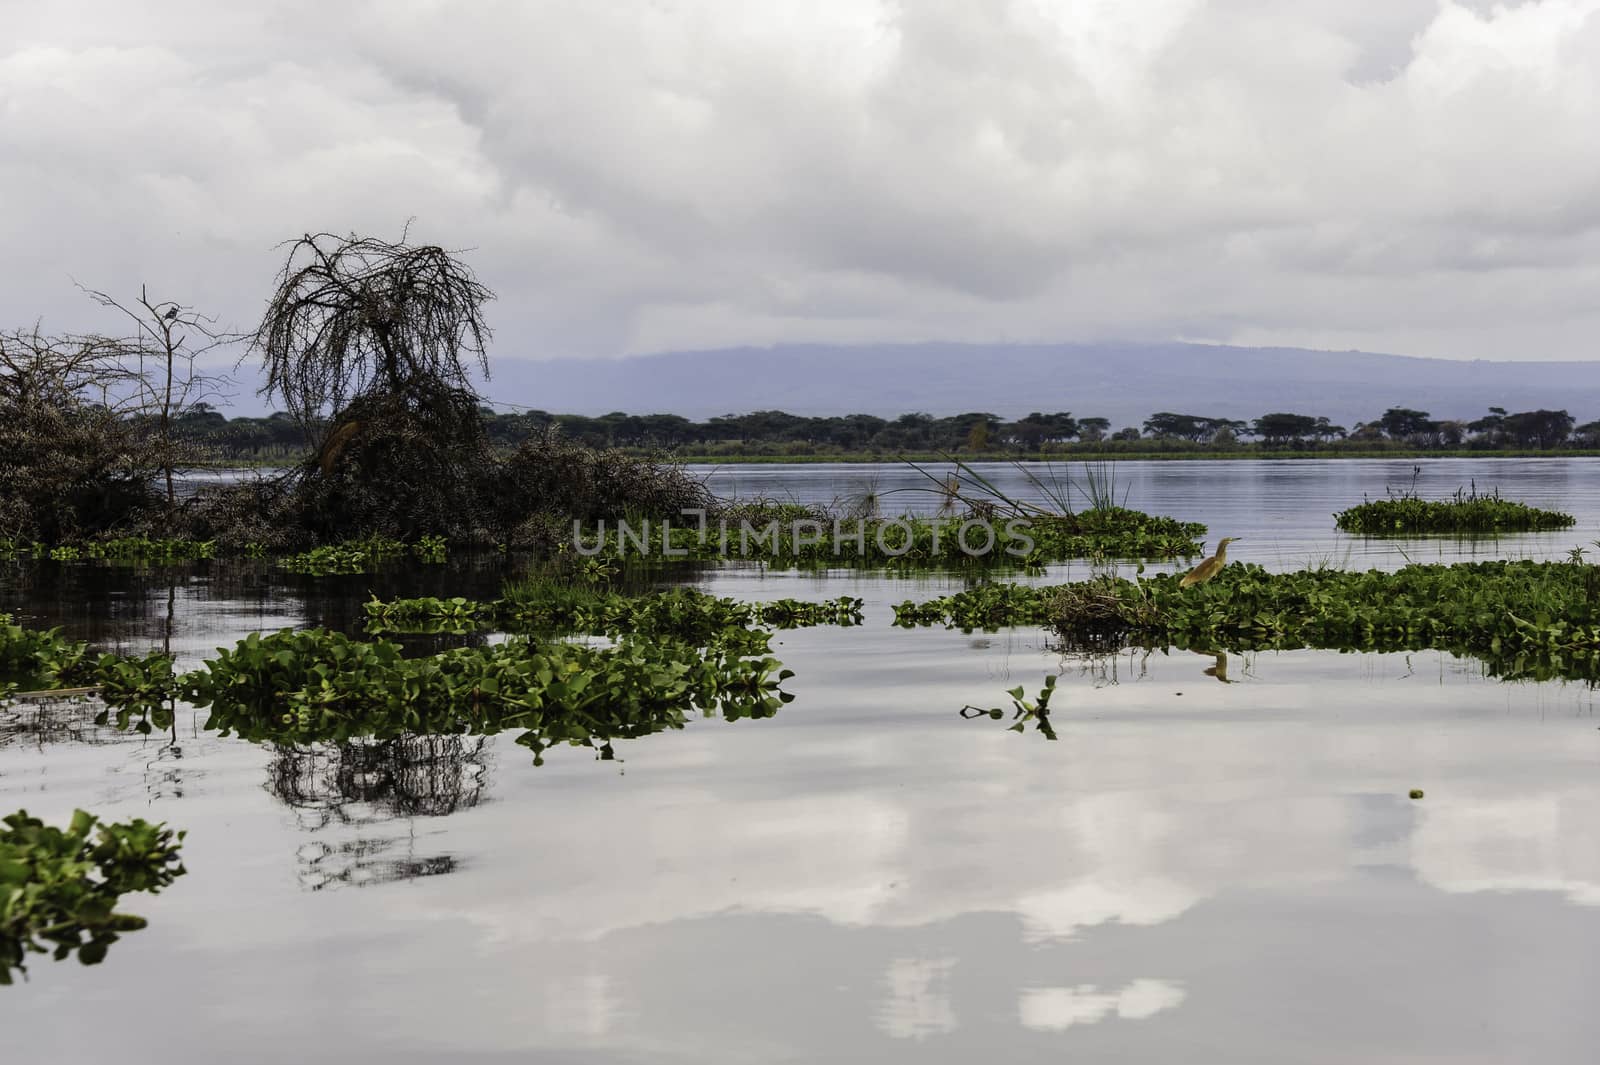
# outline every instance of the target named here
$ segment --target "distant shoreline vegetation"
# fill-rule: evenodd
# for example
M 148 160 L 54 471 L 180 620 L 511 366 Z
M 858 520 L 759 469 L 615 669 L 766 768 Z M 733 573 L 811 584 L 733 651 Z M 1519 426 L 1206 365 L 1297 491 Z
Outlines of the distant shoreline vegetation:
M 1061 412 L 1032 414 L 1012 422 L 985 411 L 940 417 L 914 412 L 889 419 L 867 414 L 811 418 L 774 410 L 695 421 L 678 415 L 613 413 L 596 417 L 540 411 L 501 413 L 485 407 L 480 410 L 486 435 L 493 446 L 510 449 L 554 428 L 571 444 L 641 453 L 670 453 L 685 461 L 892 461 L 905 457 L 935 459 L 944 456 L 1014 458 L 1102 457 L 1151 459 L 1511 456 L 1600 454 L 1600 420 L 1580 424 L 1565 410 L 1508 411 L 1495 407 L 1474 421 L 1433 419 L 1427 411 L 1393 407 L 1372 420 L 1347 428 L 1321 416 L 1276 412 L 1247 421 L 1173 412 L 1155 412 L 1140 425 L 1113 429 L 1108 419 Z M 304 434 L 289 414 L 230 418 L 202 403 L 178 418 L 175 433 L 225 463 L 278 462 L 304 457 Z

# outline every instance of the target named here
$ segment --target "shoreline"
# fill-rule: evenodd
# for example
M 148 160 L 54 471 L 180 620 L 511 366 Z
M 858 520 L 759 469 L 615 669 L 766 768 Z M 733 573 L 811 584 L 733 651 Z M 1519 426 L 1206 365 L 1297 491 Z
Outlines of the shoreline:
M 1077 451 L 1042 453 L 989 452 L 985 453 L 959 453 L 917 452 L 894 454 L 849 452 L 790 455 L 750 455 L 702 454 L 628 448 L 618 450 L 627 455 L 689 465 L 776 465 L 837 464 L 877 465 L 963 463 L 1030 463 L 1122 461 L 1294 461 L 1377 459 L 1388 460 L 1457 459 L 1600 458 L 1600 449 L 1538 449 L 1490 450 L 1456 449 L 1430 450 L 1406 449 L 1363 450 L 1201 451 Z M 225 459 L 183 466 L 185 470 L 286 469 L 306 461 L 304 457 L 293 459 Z
M 1126 452 L 996 453 L 961 454 L 915 453 L 892 455 L 865 455 L 858 453 L 799 455 L 751 455 L 743 456 L 666 453 L 673 462 L 698 465 L 868 464 L 939 463 L 1033 463 L 1122 461 L 1288 461 L 1374 459 L 1454 459 L 1471 458 L 1494 459 L 1534 458 L 1556 459 L 1600 457 L 1600 449 L 1474 451 L 1465 449 L 1427 451 L 1399 449 L 1379 451 L 1294 451 L 1272 452 Z

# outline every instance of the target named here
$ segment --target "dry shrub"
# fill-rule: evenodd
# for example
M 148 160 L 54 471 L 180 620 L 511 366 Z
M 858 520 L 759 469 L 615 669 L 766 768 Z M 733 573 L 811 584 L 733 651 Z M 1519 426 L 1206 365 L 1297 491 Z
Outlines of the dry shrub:
M 721 501 L 716 504 L 715 516 L 731 525 L 743 522 L 753 526 L 763 526 L 774 521 L 785 524 L 803 521 L 813 521 L 824 524 L 830 523 L 837 516 L 827 508 L 819 505 L 780 501 L 764 497 L 746 499 Z M 855 518 L 864 515 L 850 515 Z
M 501 466 L 496 495 L 502 526 L 518 526 L 536 514 L 554 515 L 564 519 L 588 522 L 627 516 L 675 517 L 684 509 L 711 507 L 713 499 L 707 487 L 680 467 L 661 461 L 627 455 L 615 450 L 596 451 L 566 440 L 554 426 L 525 441 Z
M 407 406 L 384 407 L 371 399 L 355 403 L 328 437 L 322 453 L 285 476 L 207 490 L 184 510 L 190 534 L 235 547 L 254 542 L 271 550 L 377 534 L 404 539 L 441 533 L 460 545 L 504 544 L 548 553 L 569 539 L 571 522 L 637 516 L 676 517 L 683 508 L 708 507 L 714 502 L 705 486 L 677 466 L 610 451 L 596 451 L 571 443 L 552 430 L 530 440 L 504 460 L 488 449 L 480 433 L 455 432 L 452 441 Z
M 112 529 L 130 528 L 158 513 L 162 503 L 151 488 L 152 454 L 134 425 L 108 409 L 71 400 L 0 400 L 0 538 L 56 543 L 87 537 Z
M 1049 610 L 1062 650 L 1076 652 L 1102 652 L 1116 650 L 1126 645 L 1129 634 L 1137 627 L 1139 620 L 1119 597 L 1115 587 L 1107 581 L 1064 585 L 1052 601 Z
M 276 477 L 259 477 L 233 484 L 203 488 L 184 503 L 178 517 L 183 533 L 198 539 L 213 540 L 226 550 L 240 550 L 252 545 L 271 552 L 300 550 L 312 545 L 313 537 L 299 510 L 296 490 L 303 473 L 297 469 Z
M 439 532 L 459 541 L 480 542 L 489 539 L 494 512 L 485 500 L 495 467 L 472 394 L 457 390 L 441 390 L 419 403 L 416 396 L 374 395 L 357 400 L 342 415 L 321 450 L 305 468 L 294 494 L 301 522 L 317 539 L 328 540 L 373 534 L 404 538 Z

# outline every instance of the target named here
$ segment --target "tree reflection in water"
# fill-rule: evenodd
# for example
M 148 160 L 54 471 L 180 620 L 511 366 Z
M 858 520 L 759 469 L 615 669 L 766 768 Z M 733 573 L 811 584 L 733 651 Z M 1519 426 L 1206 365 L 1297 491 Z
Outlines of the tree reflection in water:
M 417 854 L 417 819 L 442 817 L 477 806 L 486 792 L 488 772 L 485 737 L 410 735 L 379 741 L 362 741 L 302 747 L 278 745 L 269 764 L 267 789 L 293 810 L 301 828 L 319 837 L 297 848 L 300 883 L 310 890 L 375 884 L 450 873 L 459 865 L 453 854 Z
M 101 746 L 130 742 L 129 735 L 109 725 L 97 725 L 94 719 L 105 705 L 97 699 L 80 697 L 18 700 L 6 703 L 0 713 L 0 748 L 19 742 L 43 749 L 47 745 L 68 743 Z

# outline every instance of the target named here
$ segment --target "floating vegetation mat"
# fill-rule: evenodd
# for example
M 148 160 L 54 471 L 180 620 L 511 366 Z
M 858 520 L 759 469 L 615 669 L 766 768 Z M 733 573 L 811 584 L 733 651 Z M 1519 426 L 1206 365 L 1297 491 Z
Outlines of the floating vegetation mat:
M 81 685 L 105 702 L 95 722 L 143 732 L 171 728 L 177 700 L 211 711 L 206 728 L 260 742 L 300 744 L 410 735 L 489 734 L 521 729 L 517 742 L 532 749 L 536 765 L 551 745 L 589 746 L 603 759 L 613 758 L 612 741 L 680 727 L 695 713 L 730 720 L 769 716 L 794 697 L 779 687 L 792 674 L 768 653 L 769 632 L 730 625 L 688 640 L 680 636 L 624 636 L 611 645 L 517 638 L 496 645 L 461 647 L 422 657 L 406 657 L 400 644 L 382 639 L 364 641 L 318 628 L 252 635 L 188 673 L 174 674 L 171 655 L 88 657 L 82 645 L 63 640 L 56 629 L 40 633 L 0 625 L 0 655 L 14 663 L 15 675 L 0 678 L 0 696 L 18 692 L 18 673 L 54 689 Z
M 1074 513 L 1004 510 L 980 500 L 966 514 L 931 517 L 830 516 L 827 512 L 795 506 L 731 506 L 717 515 L 694 521 L 645 519 L 580 523 L 550 530 L 551 561 L 609 571 L 636 563 L 654 565 L 678 562 L 743 561 L 787 568 L 850 566 L 909 568 L 1037 567 L 1052 561 L 1084 558 L 1169 559 L 1198 555 L 1206 526 L 1108 504 Z M 259 542 L 225 550 L 212 540 L 125 538 L 51 544 L 0 539 L 0 560 L 26 559 L 67 564 L 153 565 L 204 560 L 268 557 Z M 311 577 L 373 573 L 408 561 L 440 565 L 450 556 L 447 538 L 426 534 L 410 542 L 377 535 L 319 545 L 298 553 L 273 555 L 276 570 Z
M 1473 490 L 1458 490 L 1452 499 L 1435 501 L 1423 499 L 1413 493 L 1397 495 L 1387 499 L 1365 502 L 1335 515 L 1336 526 L 1342 531 L 1371 536 L 1423 533 L 1464 533 L 1483 534 L 1564 529 L 1575 524 L 1574 516 L 1565 513 L 1539 509 L 1517 501 L 1502 499 L 1497 491 L 1482 495 Z
M 123 895 L 134 892 L 157 893 L 185 872 L 177 854 L 184 834 L 138 819 L 122 823 L 104 823 L 80 809 L 62 830 L 20 811 L 4 818 L 0 826 L 0 985 L 12 984 L 15 973 L 25 973 L 28 954 L 50 954 L 58 961 L 74 954 L 85 964 L 98 964 L 121 934 L 146 927 L 144 918 L 115 911 Z
M 504 599 L 486 603 L 460 598 L 419 598 L 384 602 L 375 598 L 366 604 L 369 632 L 465 633 L 484 628 L 521 633 L 563 632 L 613 636 L 636 634 L 671 636 L 703 642 L 724 641 L 752 626 L 783 629 L 825 625 L 860 625 L 862 600 L 848 596 L 819 602 L 784 599 L 759 603 L 720 598 L 688 588 L 635 596 L 561 582 L 533 579 L 509 585 Z
M 1010 513 L 981 507 L 962 517 L 853 517 L 822 519 L 765 513 L 708 521 L 704 527 L 664 522 L 602 523 L 579 532 L 576 546 L 586 555 L 623 563 L 633 560 L 734 560 L 794 568 L 853 566 L 917 568 L 926 567 L 1033 566 L 1047 562 L 1083 558 L 1166 559 L 1198 555 L 1206 526 L 1115 506 L 1099 507 L 1075 513 Z
M 944 625 L 965 631 L 1038 624 L 1054 629 L 1067 650 L 1107 650 L 1128 645 L 1226 650 L 1318 648 L 1378 652 L 1436 649 L 1481 659 L 1490 674 L 1508 679 L 1575 679 L 1600 683 L 1600 566 L 1568 562 L 1499 561 L 1448 565 L 1415 565 L 1392 573 L 1321 570 L 1274 574 L 1252 565 L 1232 565 L 1207 584 L 1182 589 L 1175 574 L 1136 580 L 1113 578 L 1049 587 L 994 583 L 922 603 L 905 602 L 895 609 L 897 625 Z

